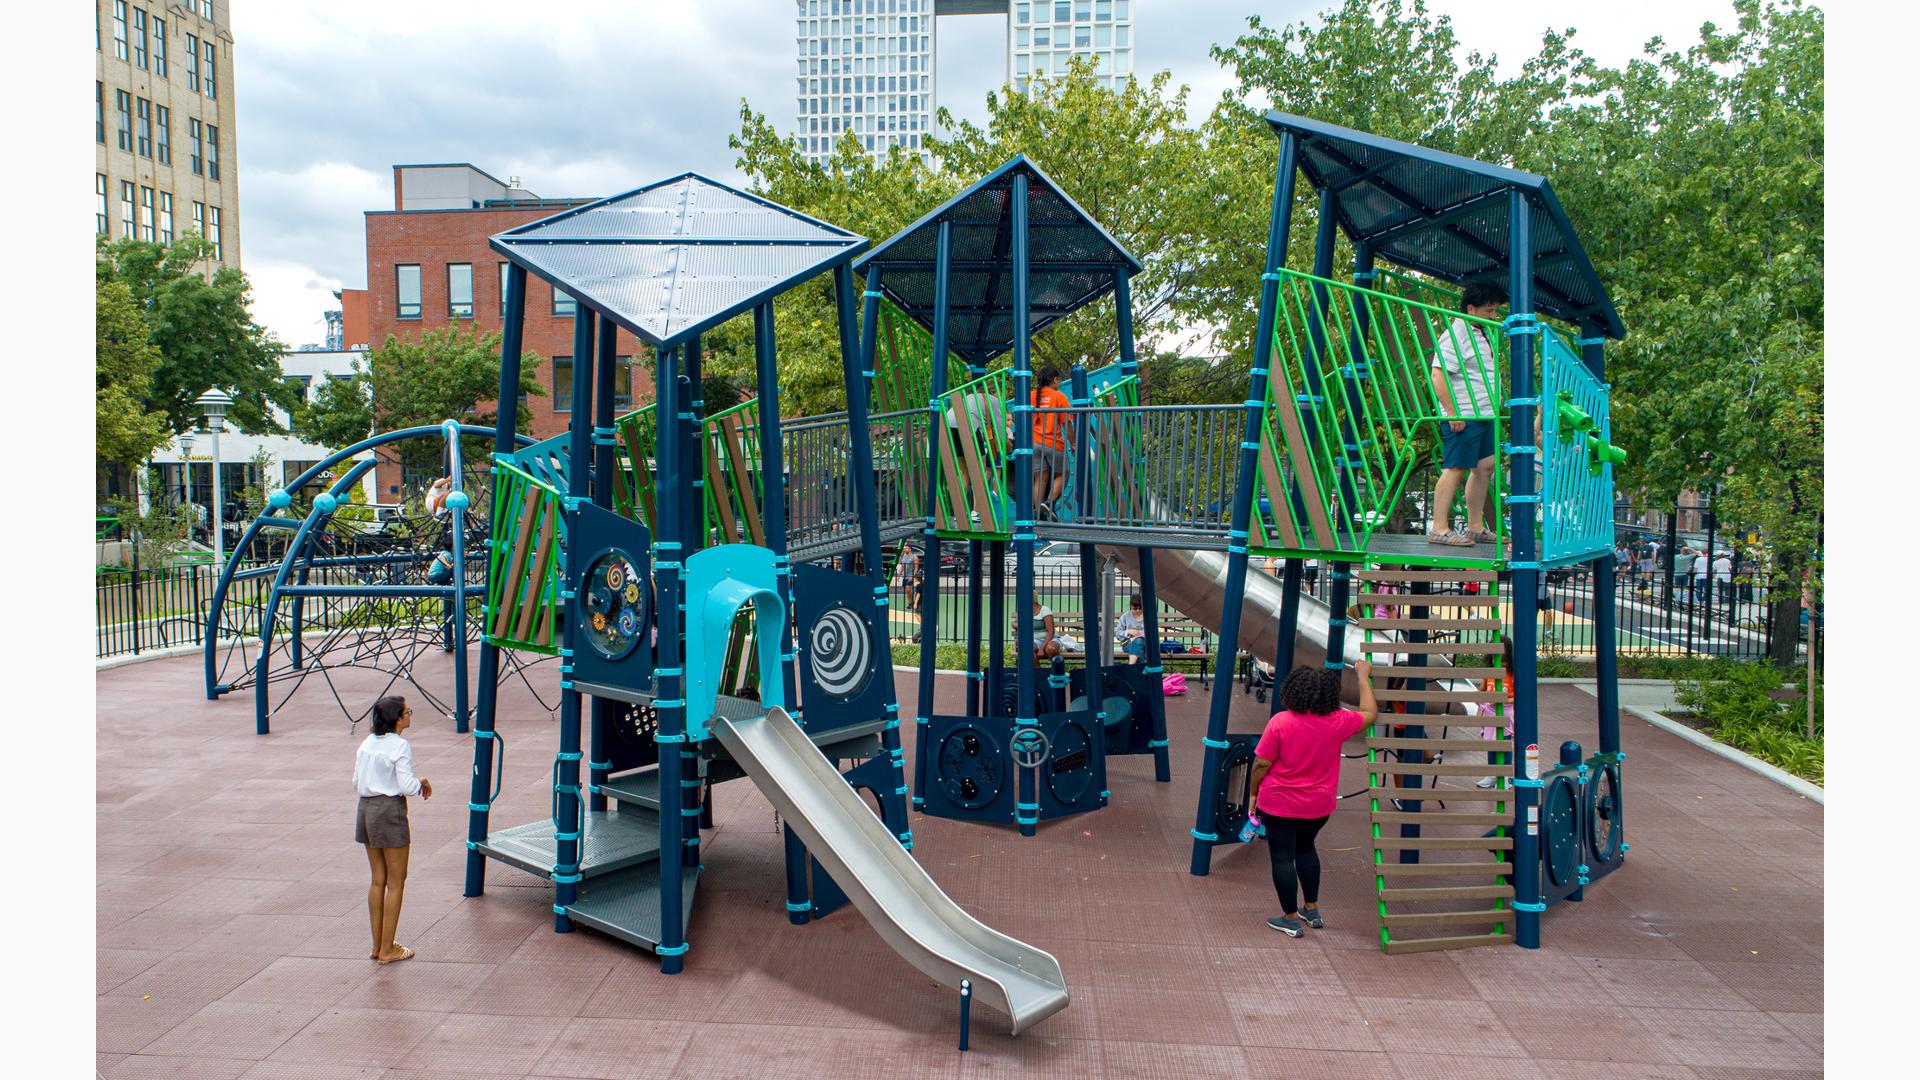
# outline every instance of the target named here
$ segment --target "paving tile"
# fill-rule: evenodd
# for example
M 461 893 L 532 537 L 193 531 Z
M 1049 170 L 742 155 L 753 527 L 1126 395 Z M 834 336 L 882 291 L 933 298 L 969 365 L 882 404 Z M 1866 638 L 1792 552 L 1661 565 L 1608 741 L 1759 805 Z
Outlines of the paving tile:
M 381 965 L 369 963 L 370 975 L 336 1004 L 343 1007 L 419 1012 L 449 1012 L 452 1004 L 465 999 L 497 969 L 492 964 L 456 964 L 417 958 L 397 964 Z
M 1237 1046 L 1157 1043 L 1114 1040 L 1101 1043 L 1103 1071 L 1108 1080 L 1188 1080 L 1193 1077 L 1204 1076 L 1214 1080 L 1250 1080 L 1255 1075 L 1248 1059 L 1249 1051 Z
M 1389 1055 L 1396 1075 L 1404 1080 L 1543 1080 L 1544 1075 L 1533 1061 L 1428 1053 L 1411 1053 L 1402 1052 Z
M 241 1080 L 382 1080 L 387 1073 L 386 1069 L 376 1066 L 357 1066 L 319 1063 L 283 1062 L 269 1060 L 255 1063 L 241 1076 Z
M 608 1080 L 651 1080 L 673 1076 L 682 1051 L 694 1035 L 688 1025 L 660 1019 L 581 1017 L 569 1021 L 533 1069 L 540 1076 L 604 1078 Z
M 334 1004 L 372 977 L 379 965 L 364 957 L 345 958 L 281 957 L 225 995 L 225 1000 L 236 1001 L 294 1003 L 326 1006 Z
M 114 992 L 95 997 L 95 1052 L 132 1054 L 138 1051 L 203 1008 L 205 1003 L 194 999 L 174 996 L 155 997 L 121 992 Z
M 96 993 L 105 993 L 122 984 L 172 953 L 161 950 L 121 949 L 99 948 L 95 950 L 96 978 Z
M 168 1077 L 183 1080 L 232 1080 L 243 1075 L 254 1062 L 242 1059 L 227 1059 L 198 1055 L 159 1055 L 137 1054 L 119 1058 L 115 1063 L 98 1068 L 98 1076 L 103 1080 L 161 1080 Z
M 1397 1054 L 1428 1054 L 1483 1058 L 1487 1057 L 1514 1058 L 1526 1057 L 1526 1051 L 1486 1003 L 1475 1001 L 1454 1001 L 1423 999 L 1356 997 L 1357 1012 L 1369 1022 L 1387 1052 Z
M 1596 997 L 1575 1003 L 1560 999 L 1538 999 L 1526 1002 L 1496 1001 L 1489 1006 L 1526 1050 L 1536 1058 L 1655 1064 L 1673 1064 L 1671 1052 L 1664 1040 L 1644 1026 L 1622 1006 L 1610 1006 Z
M 165 1054 L 211 1058 L 234 1058 L 255 1061 L 265 1058 L 320 1014 L 320 1007 L 293 1003 L 263 1003 L 218 1001 L 209 1005 L 147 1046 L 142 1053 Z
M 323 1010 L 307 1025 L 272 1053 L 272 1059 L 279 1062 L 349 1066 L 389 1066 L 397 1063 L 445 1019 L 444 1013 L 334 1006 Z
M 1672 960 L 1647 960 L 1602 958 L 1593 960 L 1587 971 L 1618 1004 L 1625 1005 L 1706 1009 L 1750 1009 L 1751 1005 L 1703 964 L 1692 959 Z
M 531 1070 L 560 1035 L 564 1023 L 554 1018 L 465 1014 L 450 1015 L 397 1064 L 402 1068 L 430 1068 L 474 1072 L 494 1071 L 522 1075 Z
M 529 963 L 499 966 L 460 1003 L 444 1003 L 461 1012 L 500 1015 L 518 1015 L 569 1018 L 578 1014 L 612 966 L 611 961 L 601 960 L 571 964 Z
M 1292 995 L 1284 984 L 1271 988 L 1227 990 L 1226 999 L 1238 1040 L 1243 1046 L 1346 1051 L 1380 1051 L 1384 1048 L 1370 1020 L 1352 1008 L 1349 999 Z
M 1673 1060 L 1695 1068 L 1716 1067 L 1817 1070 L 1822 1066 L 1821 1054 L 1778 1021 L 1760 1012 L 1748 1012 L 1645 1008 L 1631 1011 L 1642 1024 L 1666 1041 Z
M 1536 1059 L 1535 1064 L 1549 1080 L 1698 1080 L 1700 1074 L 1688 1067 L 1669 1064 L 1623 1063 L 1608 1062 L 1600 1063 L 1580 1060 Z
M 1389 956 L 1376 950 L 1333 950 L 1328 953 L 1333 969 L 1348 992 L 1357 997 L 1396 997 L 1417 995 L 1426 998 L 1479 1002 L 1479 991 L 1445 952 L 1431 952 Z
M 183 949 L 167 956 L 121 984 L 115 992 L 136 995 L 152 995 L 154 999 L 184 1001 L 204 1005 L 222 997 L 275 962 L 273 953 L 258 951 L 208 952 L 196 949 Z

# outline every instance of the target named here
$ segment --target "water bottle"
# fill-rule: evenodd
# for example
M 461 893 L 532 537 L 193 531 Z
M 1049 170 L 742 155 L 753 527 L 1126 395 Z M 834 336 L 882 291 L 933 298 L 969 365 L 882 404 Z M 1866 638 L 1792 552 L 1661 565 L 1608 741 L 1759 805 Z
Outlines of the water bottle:
M 1239 832 L 1239 839 L 1241 843 L 1249 843 L 1258 836 L 1262 834 L 1262 823 L 1256 810 L 1250 808 L 1246 821 Z

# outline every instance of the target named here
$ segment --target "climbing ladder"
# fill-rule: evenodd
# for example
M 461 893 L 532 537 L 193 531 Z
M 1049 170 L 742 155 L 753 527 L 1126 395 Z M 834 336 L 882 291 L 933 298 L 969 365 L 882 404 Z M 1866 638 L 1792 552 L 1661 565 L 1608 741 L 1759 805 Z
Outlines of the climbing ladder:
M 1495 574 L 1490 571 L 1367 568 L 1355 572 L 1362 585 L 1355 625 L 1367 633 L 1362 649 L 1374 658 L 1374 691 L 1384 710 L 1367 735 L 1371 831 L 1383 950 L 1388 953 L 1434 951 L 1513 942 L 1512 876 L 1511 738 L 1482 738 L 1484 726 L 1502 735 L 1504 705 L 1501 624 Z M 1486 775 L 1495 777 L 1491 788 L 1473 786 Z M 1478 706 L 1479 716 L 1461 715 L 1468 703 Z

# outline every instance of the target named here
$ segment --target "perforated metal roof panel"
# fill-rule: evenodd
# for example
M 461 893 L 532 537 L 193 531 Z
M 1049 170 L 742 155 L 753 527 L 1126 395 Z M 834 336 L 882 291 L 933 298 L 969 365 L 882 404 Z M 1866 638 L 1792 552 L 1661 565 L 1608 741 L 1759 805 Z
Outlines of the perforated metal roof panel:
M 491 237 L 492 248 L 655 347 L 671 348 L 859 254 L 867 245 L 865 238 L 691 172 L 590 204 Z
M 1020 155 L 1014 158 L 854 262 L 855 271 L 869 274 L 879 266 L 881 291 L 912 318 L 932 330 L 939 224 L 950 223 L 951 249 L 949 338 L 952 352 L 971 363 L 983 363 L 1013 347 L 1012 185 L 1016 174 L 1028 176 L 1030 332 L 1036 334 L 1047 325 L 1113 290 L 1116 269 L 1132 277 L 1142 265 L 1034 163 Z
M 1276 111 L 1266 116 L 1276 133 L 1292 133 L 1299 143 L 1298 167 L 1316 189 L 1332 190 L 1338 224 L 1352 242 L 1367 244 L 1380 259 L 1458 284 L 1492 279 L 1506 286 L 1510 263 L 1509 192 L 1520 191 L 1529 203 L 1535 310 L 1574 324 L 1592 319 L 1612 338 L 1625 337 L 1625 327 L 1546 177 Z

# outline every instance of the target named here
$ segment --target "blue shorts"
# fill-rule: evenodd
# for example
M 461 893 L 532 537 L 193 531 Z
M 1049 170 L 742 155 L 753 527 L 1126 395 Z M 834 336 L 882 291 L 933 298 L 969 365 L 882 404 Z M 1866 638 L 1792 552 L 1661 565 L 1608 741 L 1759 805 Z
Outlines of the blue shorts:
M 1464 431 L 1452 431 L 1451 421 L 1442 420 L 1440 426 L 1443 447 L 1442 468 L 1466 470 L 1474 468 L 1480 461 L 1493 456 L 1496 451 L 1494 428 L 1492 420 L 1466 421 Z

